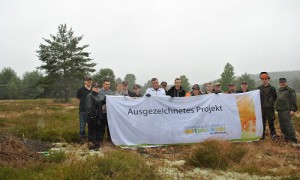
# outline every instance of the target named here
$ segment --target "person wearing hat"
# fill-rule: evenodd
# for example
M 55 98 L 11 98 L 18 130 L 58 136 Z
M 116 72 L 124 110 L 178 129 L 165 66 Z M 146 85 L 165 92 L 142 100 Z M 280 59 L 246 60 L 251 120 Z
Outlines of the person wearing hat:
M 296 135 L 295 134 L 295 130 L 292 117 L 294 116 L 295 112 L 297 112 L 298 111 L 295 90 L 289 87 L 288 86 L 286 78 L 280 78 L 279 80 L 279 84 L 280 88 L 277 91 L 277 98 L 275 102 L 275 108 L 278 113 L 279 122 L 281 131 L 284 136 L 285 141 L 290 141 L 294 143 L 297 143 Z
M 198 84 L 194 84 L 192 88 L 192 91 L 187 93 L 185 96 L 187 97 L 190 96 L 198 96 L 202 94 L 202 92 L 200 90 L 200 86 Z
M 235 94 L 236 92 L 236 88 L 235 84 L 231 83 L 228 85 L 228 92 L 227 90 L 226 94 Z
M 213 93 L 218 94 L 219 93 L 223 93 L 223 91 L 221 89 L 221 83 L 215 83 L 214 86 Z
M 174 86 L 173 86 L 167 91 L 167 95 L 173 97 L 184 97 L 185 95 L 186 94 L 184 89 L 182 88 L 181 83 L 181 79 L 179 78 L 175 78 L 174 82 Z
M 274 122 L 275 120 L 275 109 L 274 107 L 277 96 L 275 87 L 271 86 L 269 83 L 270 77 L 267 72 L 261 72 L 260 74 L 260 78 L 262 83 L 263 84 L 257 88 L 260 90 L 261 106 L 262 113 L 263 127 L 263 134 L 261 139 L 265 139 L 266 125 L 267 119 L 268 121 L 268 123 L 271 137 L 273 140 L 277 140 L 277 136 L 276 134 Z
M 248 85 L 246 81 L 242 81 L 244 82 L 241 82 L 241 88 L 239 91 L 238 89 L 236 93 L 244 93 L 250 91 L 248 89 Z
M 142 94 L 140 92 L 140 86 L 138 84 L 134 84 L 133 89 L 133 94 L 132 92 L 131 97 L 142 97 Z
M 76 97 L 79 101 L 79 129 L 80 143 L 84 143 L 84 142 L 86 138 L 85 132 L 86 124 L 86 116 L 85 101 L 87 96 L 91 91 L 92 79 L 90 76 L 86 76 L 84 80 L 84 86 L 83 86 L 77 90 Z
M 167 94 L 168 89 L 167 91 L 167 82 L 166 81 L 162 81 L 160 85 L 160 88 L 163 88 Z
M 123 86 L 123 92 L 125 96 L 132 96 L 132 92 L 128 90 L 128 81 L 124 81 L 122 82 Z
M 93 83 L 92 86 L 91 92 L 87 95 L 86 100 L 87 119 L 88 127 L 88 133 L 89 149 L 92 150 L 97 150 L 100 148 L 101 134 L 100 130 L 101 128 L 101 123 L 103 118 L 102 113 L 102 105 L 105 104 L 101 100 L 99 96 L 100 85 L 97 83 Z

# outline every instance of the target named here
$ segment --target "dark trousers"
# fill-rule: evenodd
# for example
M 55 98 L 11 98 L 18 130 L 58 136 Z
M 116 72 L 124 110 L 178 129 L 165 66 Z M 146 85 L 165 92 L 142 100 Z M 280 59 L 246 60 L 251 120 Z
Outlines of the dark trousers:
M 94 143 L 99 142 L 100 142 L 101 138 L 100 130 L 101 126 L 101 121 L 103 120 L 99 119 L 93 119 L 95 120 L 90 120 L 86 121 L 88 122 L 88 139 L 89 141 Z
M 100 131 L 101 136 L 101 140 L 103 140 L 105 133 L 106 128 L 107 130 L 107 132 L 108 140 L 111 141 L 111 138 L 108 124 L 107 117 L 107 113 L 103 113 L 102 115 L 103 117 L 101 126 Z
M 280 126 L 281 132 L 283 133 L 285 140 L 295 142 L 297 142 L 293 121 L 290 115 L 290 111 L 278 111 L 278 114 Z
M 265 135 L 266 128 L 266 124 L 267 120 L 268 122 L 270 133 L 271 136 L 276 135 L 275 127 L 274 123 L 275 119 L 275 109 L 273 108 L 262 108 L 262 112 L 263 128 L 263 138 Z

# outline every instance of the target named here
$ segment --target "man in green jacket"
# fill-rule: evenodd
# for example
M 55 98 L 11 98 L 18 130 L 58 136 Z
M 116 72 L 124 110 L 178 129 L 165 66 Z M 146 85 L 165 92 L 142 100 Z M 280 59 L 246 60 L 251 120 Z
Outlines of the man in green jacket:
M 279 81 L 280 88 L 277 91 L 277 99 L 275 103 L 275 108 L 278 113 L 280 128 L 283 134 L 286 141 L 290 141 L 294 143 L 297 143 L 293 121 L 292 117 L 298 109 L 297 107 L 296 96 L 295 90 L 289 87 L 288 87 L 286 78 L 280 78 Z
M 261 78 L 262 85 L 257 88 L 260 90 L 261 106 L 262 113 L 263 127 L 263 134 L 261 139 L 264 139 L 265 137 L 266 125 L 267 119 L 268 121 L 268 122 L 270 133 L 272 139 L 275 140 L 277 139 L 276 134 L 274 122 L 275 120 L 275 113 L 274 104 L 276 100 L 277 96 L 275 87 L 271 86 L 269 83 L 270 77 L 267 72 L 261 72 L 260 75 L 260 80 Z

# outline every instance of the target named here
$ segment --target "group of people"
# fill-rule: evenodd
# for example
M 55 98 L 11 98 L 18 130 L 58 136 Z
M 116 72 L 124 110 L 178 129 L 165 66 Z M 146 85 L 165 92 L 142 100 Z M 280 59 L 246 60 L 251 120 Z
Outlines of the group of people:
M 194 84 L 192 87 L 192 91 L 186 92 L 182 87 L 180 78 L 175 78 L 174 85 L 168 90 L 167 82 L 163 81 L 159 84 L 158 78 L 151 78 L 151 86 L 146 91 L 144 95 L 141 94 L 139 85 L 135 83 L 130 92 L 128 85 L 128 81 L 124 81 L 116 84 L 116 90 L 114 93 L 110 88 L 112 83 L 107 79 L 104 80 L 100 89 L 100 83 L 92 83 L 92 77 L 85 77 L 84 86 L 78 90 L 76 96 L 80 101 L 79 105 L 80 133 L 81 143 L 86 140 L 85 130 L 86 122 L 88 125 L 88 133 L 89 149 L 98 149 L 106 131 L 108 136 L 108 140 L 111 141 L 107 119 L 106 104 L 106 95 L 138 97 L 147 96 L 147 97 L 156 96 L 186 97 L 191 96 L 196 96 L 215 93 L 215 94 L 224 93 L 231 94 L 248 92 L 248 85 L 246 81 L 241 82 L 241 88 L 237 91 L 235 84 L 231 83 L 228 86 L 228 92 L 222 92 L 220 83 L 206 83 L 206 91 L 202 92 L 198 84 Z M 277 90 L 269 84 L 270 77 L 267 72 L 261 72 L 260 77 L 262 85 L 257 88 L 260 90 L 263 127 L 263 134 L 261 139 L 265 139 L 266 129 L 266 123 L 268 122 L 271 138 L 276 141 L 278 137 L 276 133 L 274 124 L 275 116 L 275 109 L 278 113 L 278 117 L 281 131 L 286 141 L 297 143 L 297 140 L 293 123 L 292 117 L 298 109 L 296 102 L 296 94 L 294 90 L 287 85 L 287 80 L 284 78 L 280 78 L 279 81 L 280 88 Z

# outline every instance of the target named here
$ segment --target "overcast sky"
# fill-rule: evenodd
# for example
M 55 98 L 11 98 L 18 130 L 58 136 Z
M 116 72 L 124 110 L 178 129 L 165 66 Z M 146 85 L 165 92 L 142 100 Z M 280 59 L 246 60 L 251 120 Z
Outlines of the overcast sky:
M 300 70 L 300 0 L 294 0 L 145 0 L 43 0 L 0 0 L 0 70 L 5 67 L 12 67 L 21 77 L 25 71 L 32 71 L 42 64 L 35 55 L 40 43 L 44 43 L 43 38 L 49 38 L 51 34 L 56 34 L 58 25 L 65 23 L 74 30 L 76 36 L 84 35 L 81 45 L 86 44 L 91 45 L 86 50 L 91 53 L 91 57 L 97 64 L 96 69 L 105 68 L 113 69 L 117 77 L 123 78 L 128 73 L 133 73 L 137 78 L 137 82 L 142 84 L 152 77 L 157 77 L 160 81 L 165 80 L 170 84 L 181 75 L 186 75 L 189 79 L 191 84 L 196 83 L 202 83 L 219 78 L 227 61 L 234 66 L 236 75 L 240 75 L 244 73 L 258 73 L 262 71 L 277 71 Z

